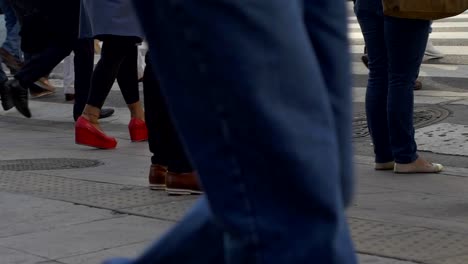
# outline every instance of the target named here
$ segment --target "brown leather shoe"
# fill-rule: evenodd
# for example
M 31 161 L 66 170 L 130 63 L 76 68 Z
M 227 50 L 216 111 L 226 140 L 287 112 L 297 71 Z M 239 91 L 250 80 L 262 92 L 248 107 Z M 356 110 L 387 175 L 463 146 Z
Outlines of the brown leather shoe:
M 12 74 L 13 74 L 19 71 L 23 65 L 23 63 L 17 58 L 5 49 L 4 48 L 0 48 L 0 57 L 7 67 L 11 70 Z
M 413 88 L 415 90 L 421 90 L 422 88 L 422 82 L 418 80 L 416 80 Z
M 182 195 L 199 194 L 203 194 L 195 172 L 185 173 L 178 173 L 168 172 L 166 176 L 166 192 L 171 195 Z
M 166 181 L 167 167 L 155 164 L 152 164 L 150 168 L 149 177 L 149 185 L 150 189 L 155 190 L 165 190 L 166 186 Z

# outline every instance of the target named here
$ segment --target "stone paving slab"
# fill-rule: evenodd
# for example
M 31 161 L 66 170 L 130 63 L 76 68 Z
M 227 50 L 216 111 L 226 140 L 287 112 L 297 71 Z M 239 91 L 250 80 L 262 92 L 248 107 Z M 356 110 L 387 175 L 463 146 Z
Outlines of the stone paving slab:
M 461 256 L 451 257 L 442 259 L 434 260 L 428 262 L 428 264 L 467 264 L 468 262 L 468 255 L 463 255 Z
M 99 207 L 108 209 L 117 210 L 155 204 L 164 203 L 172 201 L 178 201 L 182 200 L 191 199 L 191 196 L 169 196 L 164 192 L 153 191 L 146 188 L 136 188 L 132 189 L 126 190 L 125 189 L 115 193 L 106 194 L 83 197 L 67 200 L 76 203 Z
M 0 246 L 16 249 L 52 260 L 101 251 L 106 249 L 128 245 L 151 240 L 160 235 L 170 227 L 174 223 L 170 222 L 133 216 L 128 216 L 112 219 L 95 221 L 71 226 L 61 227 L 46 231 L 32 233 L 4 238 L 0 238 Z
M 360 254 L 359 257 L 359 263 L 362 264 L 416 264 L 415 262 L 411 262 L 394 259 L 385 258 L 376 256 L 366 255 Z
M 68 264 L 99 264 L 103 261 L 110 258 L 121 257 L 128 257 L 132 258 L 136 257 L 140 254 L 149 246 L 152 241 L 147 241 L 133 244 L 107 249 L 100 251 L 86 254 L 78 255 L 71 257 L 58 259 L 61 263 Z
M 142 215 L 152 217 L 159 219 L 164 219 L 173 221 L 177 221 L 182 218 L 187 211 L 192 207 L 195 202 L 195 198 L 188 196 L 189 199 L 177 201 L 170 201 L 172 202 L 154 204 L 145 206 L 128 208 L 129 209 L 123 209 L 122 212 L 138 215 Z
M 0 246 L 0 263 L 5 264 L 35 264 L 40 263 L 47 260 L 44 258 L 42 258 L 34 255 L 11 249 L 5 248 Z
M 439 230 L 424 230 L 426 231 L 411 232 L 409 233 L 370 239 L 355 239 L 356 246 L 360 252 L 390 257 L 396 257 L 402 259 L 427 263 L 432 260 L 467 254 L 468 254 L 468 234 L 461 234 Z
M 441 123 L 422 128 L 417 130 L 415 136 L 420 150 L 444 154 L 468 156 L 468 125 L 463 125 L 447 123 Z
M 404 216 L 415 216 L 442 220 L 458 222 L 468 224 L 468 203 L 466 199 L 441 195 L 426 193 L 402 192 L 392 192 L 390 193 L 362 194 L 358 194 L 355 199 L 354 208 L 361 209 L 384 211 L 388 213 L 392 213 Z
M 85 206 L 81 206 L 59 201 L 38 198 L 25 195 L 11 194 L 0 192 L 0 238 L 29 233 L 47 230 L 59 227 L 69 226 L 94 221 L 122 217 L 122 215 L 116 215 L 111 213 L 111 211 L 91 208 Z
M 350 217 L 349 222 L 352 236 L 358 240 L 364 241 L 369 239 L 376 238 L 391 236 L 393 235 L 409 233 L 427 230 L 426 228 L 420 227 L 415 227 L 396 224 L 386 222 L 382 222 L 363 219 L 355 218 Z

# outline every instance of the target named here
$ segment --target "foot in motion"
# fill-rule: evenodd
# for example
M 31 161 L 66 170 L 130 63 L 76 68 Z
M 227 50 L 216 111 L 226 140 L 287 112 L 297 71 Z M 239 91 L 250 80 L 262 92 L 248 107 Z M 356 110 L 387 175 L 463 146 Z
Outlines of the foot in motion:
M 23 65 L 22 61 L 17 58 L 12 54 L 5 49 L 4 48 L 0 48 L 0 57 L 5 64 L 10 70 L 12 74 L 14 74 L 20 70 Z
M 31 117 L 31 113 L 28 104 L 28 89 L 21 85 L 19 81 L 15 79 L 8 81 L 5 83 L 5 87 L 6 91 L 10 93 L 14 105 L 19 112 L 26 117 L 29 118 Z
M 76 144 L 84 145 L 101 149 L 113 149 L 116 147 L 117 143 L 116 139 L 107 135 L 99 129 L 83 116 L 80 116 L 75 124 L 75 140 Z
M 7 86 L 5 86 L 5 83 L 7 82 L 4 82 L 0 84 L 0 97 L 3 109 L 6 111 L 7 111 L 14 107 L 13 101 L 12 97 L 11 92 Z
M 136 118 L 132 118 L 128 126 L 130 137 L 132 142 L 139 142 L 148 140 L 148 132 L 145 121 L 141 119 Z
M 55 93 L 55 87 L 52 86 L 49 82 L 47 78 L 43 77 L 29 86 L 30 93 L 32 98 L 38 98 L 50 95 L 54 93 Z

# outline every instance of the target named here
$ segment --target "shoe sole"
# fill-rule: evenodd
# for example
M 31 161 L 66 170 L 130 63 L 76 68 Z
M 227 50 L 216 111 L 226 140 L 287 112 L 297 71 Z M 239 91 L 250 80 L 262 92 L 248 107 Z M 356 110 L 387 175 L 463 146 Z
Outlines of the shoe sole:
M 166 192 L 170 195 L 200 195 L 204 193 L 201 191 L 190 190 L 186 189 L 182 189 L 166 188 Z
M 434 174 L 441 173 L 444 169 L 443 165 L 438 164 L 433 166 L 434 170 L 428 171 L 430 170 L 425 170 L 407 171 L 399 171 L 398 169 L 394 169 L 394 173 L 397 174 Z
M 42 92 L 37 94 L 31 94 L 31 98 L 34 99 L 45 97 L 51 95 L 55 93 L 55 91 L 44 91 L 46 92 Z
M 91 147 L 99 149 L 114 149 L 117 147 L 117 143 L 113 144 L 108 144 L 99 142 L 98 144 L 94 144 L 96 143 L 90 138 L 82 136 L 79 136 L 84 133 L 83 132 L 79 133 L 75 133 L 75 143 L 79 145 L 82 145 Z M 87 129 L 81 128 L 76 128 L 76 130 L 85 130 Z M 96 140 L 99 141 L 99 139 Z
M 158 191 L 162 191 L 166 190 L 166 186 L 163 184 L 150 184 L 149 187 L 152 190 Z
M 77 141 L 75 141 L 75 144 L 79 145 L 86 146 L 98 149 L 109 150 L 116 149 L 116 146 L 112 147 L 102 147 L 90 144 L 82 143 L 81 141 L 81 143 Z

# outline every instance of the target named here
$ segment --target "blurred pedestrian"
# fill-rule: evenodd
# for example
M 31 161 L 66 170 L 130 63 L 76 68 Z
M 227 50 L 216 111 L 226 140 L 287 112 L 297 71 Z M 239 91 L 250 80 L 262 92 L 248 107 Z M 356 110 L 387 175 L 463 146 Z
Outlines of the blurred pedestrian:
M 10 70 L 13 74 L 17 72 L 22 65 L 22 53 L 20 48 L 20 44 L 21 40 L 19 35 L 20 29 L 20 25 L 13 8 L 9 0 L 0 0 L 0 8 L 3 12 L 5 21 L 6 31 L 6 36 L 5 40 L 0 48 L 0 57 L 2 61 Z
M 148 264 L 153 263 L 248 263 L 281 264 L 300 263 L 355 264 L 356 260 L 343 209 L 350 203 L 353 170 L 351 144 L 351 86 L 347 34 L 347 14 L 344 0 L 262 0 L 250 1 L 228 0 L 207 1 L 135 0 L 150 48 L 151 56 L 156 65 L 162 89 L 201 181 L 205 194 L 188 214 L 158 242 L 141 256 L 133 260 L 119 259 L 108 263 Z
M 150 151 L 152 153 L 149 180 L 150 188 L 154 190 L 164 190 L 171 195 L 177 195 L 200 194 L 201 190 L 196 174 L 186 153 L 184 147 L 174 126 L 172 121 L 164 98 L 160 88 L 159 81 L 153 73 L 153 63 L 148 59 L 149 53 L 147 53 L 146 66 L 143 79 L 146 123 L 148 130 L 148 139 Z
M 116 139 L 105 134 L 101 128 L 98 121 L 100 111 L 116 79 L 131 115 L 131 119 L 128 126 L 131 141 L 146 141 L 148 137 L 143 108 L 139 96 L 138 73 L 137 63 L 138 49 L 137 44 L 142 43 L 143 37 L 130 0 L 82 0 L 80 28 L 80 37 L 95 38 L 102 41 L 101 57 L 94 70 L 92 79 L 90 92 L 85 109 L 75 125 L 75 143 L 103 149 L 111 149 L 116 147 L 117 143 Z
M 20 113 L 27 117 L 32 117 L 28 104 L 28 90 L 35 88 L 40 91 L 41 87 L 33 84 L 42 77 L 47 75 L 67 56 L 74 50 L 75 56 L 75 95 L 73 115 L 75 120 L 80 116 L 84 108 L 88 95 L 94 63 L 93 39 L 78 39 L 80 4 L 79 0 L 64 1 L 58 0 L 39 1 L 25 0 L 17 0 L 13 2 L 16 12 L 21 14 L 19 18 L 22 26 L 20 34 L 22 38 L 21 47 L 25 54 L 31 54 L 23 66 L 15 75 L 13 80 L 8 81 L 0 92 L 4 101 L 8 102 L 4 110 L 8 110 L 14 105 Z M 104 109 L 99 114 L 100 119 L 113 114 L 114 109 Z
M 74 99 L 75 93 L 74 84 L 75 80 L 74 57 L 74 53 L 72 52 L 71 54 L 64 59 L 63 64 L 64 65 L 63 72 L 63 85 L 64 89 L 65 101 L 73 101 Z

